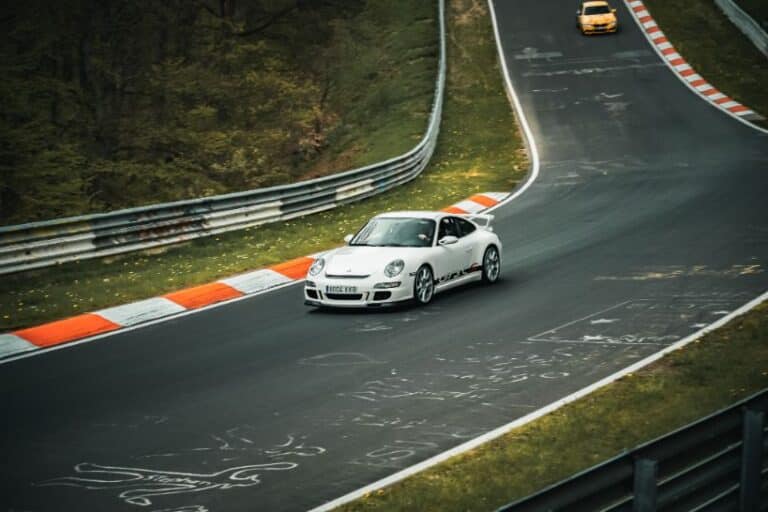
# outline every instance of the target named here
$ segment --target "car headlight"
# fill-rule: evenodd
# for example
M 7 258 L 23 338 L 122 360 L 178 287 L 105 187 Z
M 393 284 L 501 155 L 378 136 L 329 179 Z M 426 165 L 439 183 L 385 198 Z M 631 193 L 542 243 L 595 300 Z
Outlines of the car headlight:
M 384 270 L 384 273 L 387 277 L 392 278 L 400 274 L 403 270 L 405 265 L 403 259 L 398 259 L 388 263 Z
M 318 259 L 314 261 L 309 270 L 309 274 L 313 276 L 317 276 L 323 269 L 325 265 L 325 259 L 323 258 L 318 258 Z

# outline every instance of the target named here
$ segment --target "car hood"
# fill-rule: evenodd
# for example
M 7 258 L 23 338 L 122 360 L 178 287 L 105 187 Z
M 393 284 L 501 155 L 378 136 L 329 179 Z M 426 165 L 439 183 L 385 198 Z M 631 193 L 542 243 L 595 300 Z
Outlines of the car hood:
M 409 253 L 423 248 L 348 246 L 333 251 L 325 256 L 326 262 L 325 271 L 326 275 L 341 276 L 353 276 L 370 275 L 383 272 L 385 266 L 392 261 L 398 259 L 403 259 L 407 265 Z
M 606 14 L 601 14 L 582 16 L 582 21 L 587 24 L 605 24 L 616 21 L 616 16 L 612 13 L 608 13 Z

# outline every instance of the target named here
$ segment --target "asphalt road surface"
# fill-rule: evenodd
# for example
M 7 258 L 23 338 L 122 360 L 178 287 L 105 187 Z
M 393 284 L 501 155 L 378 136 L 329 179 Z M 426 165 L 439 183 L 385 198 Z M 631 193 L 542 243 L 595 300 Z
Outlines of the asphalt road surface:
M 581 388 L 699 329 L 768 289 L 768 245 L 768 138 L 718 111 L 691 93 L 661 62 L 620 4 L 623 30 L 615 36 L 583 37 L 576 31 L 571 1 L 520 0 L 496 4 L 505 57 L 542 157 L 541 176 L 523 196 L 496 211 L 496 229 L 506 246 L 502 282 L 492 287 L 475 286 L 438 296 L 430 307 L 389 312 L 323 313 L 304 308 L 299 285 L 108 338 L 1 365 L 2 437 L 0 511 L 209 511 L 302 510 L 316 506 L 484 433 Z

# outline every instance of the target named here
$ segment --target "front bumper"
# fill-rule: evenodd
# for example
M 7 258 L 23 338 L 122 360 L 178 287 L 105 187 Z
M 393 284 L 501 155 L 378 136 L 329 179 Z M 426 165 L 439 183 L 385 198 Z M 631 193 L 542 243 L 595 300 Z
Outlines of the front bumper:
M 371 308 L 395 305 L 413 298 L 413 278 L 404 272 L 396 278 L 390 279 L 373 278 L 357 279 L 338 279 L 323 277 L 308 277 L 304 289 L 305 305 L 317 307 L 362 308 Z M 400 285 L 396 287 L 383 289 L 373 287 L 379 282 L 396 282 L 400 281 Z M 332 287 L 341 287 L 346 291 L 333 290 Z
M 583 33 L 586 34 L 614 33 L 617 32 L 618 24 L 611 26 L 582 26 L 581 28 Z

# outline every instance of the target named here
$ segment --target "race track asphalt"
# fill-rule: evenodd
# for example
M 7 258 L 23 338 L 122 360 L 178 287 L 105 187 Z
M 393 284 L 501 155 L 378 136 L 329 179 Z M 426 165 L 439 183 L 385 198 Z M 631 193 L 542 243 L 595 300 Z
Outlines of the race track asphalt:
M 496 2 L 503 52 L 541 156 L 540 177 L 523 196 L 495 211 L 495 226 L 506 247 L 502 282 L 492 287 L 473 286 L 439 296 L 430 307 L 382 312 L 315 312 L 303 306 L 301 286 L 293 286 L 108 338 L 0 365 L 2 428 L 0 511 L 210 511 L 303 510 L 323 503 L 493 429 L 583 387 L 695 331 L 768 289 L 768 138 L 720 112 L 691 93 L 661 62 L 620 4 L 623 29 L 616 36 L 583 37 L 576 31 L 571 0 Z

